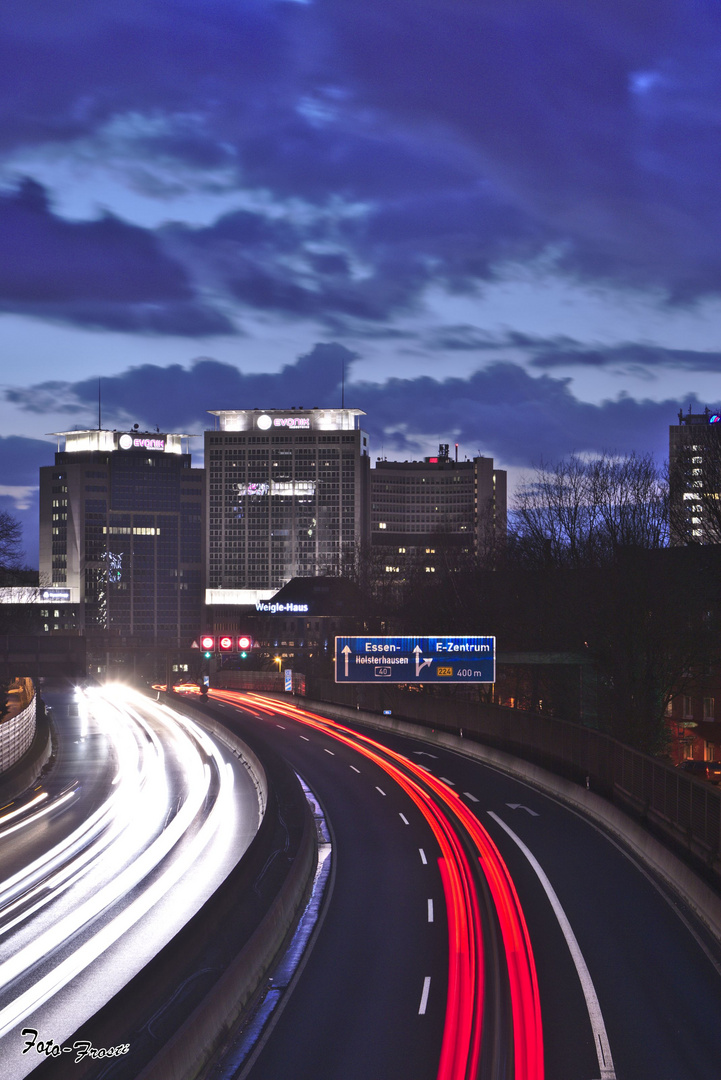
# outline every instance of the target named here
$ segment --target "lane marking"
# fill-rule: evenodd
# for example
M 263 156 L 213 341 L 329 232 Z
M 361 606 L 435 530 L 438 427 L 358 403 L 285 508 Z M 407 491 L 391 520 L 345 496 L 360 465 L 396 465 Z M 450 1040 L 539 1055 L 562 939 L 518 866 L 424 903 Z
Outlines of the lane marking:
M 331 756 L 335 756 L 334 752 L 327 748 L 324 748 L 325 752 L 331 755 Z
M 305 741 L 310 741 L 309 738 L 303 735 L 299 735 L 301 736 L 299 737 Z
M 434 918 L 434 912 L 433 899 L 429 898 L 428 901 L 428 922 L 433 924 Z
M 475 803 L 479 802 L 478 798 L 473 795 L 472 793 L 468 792 L 464 792 L 463 794 L 470 800 Z
M 409 821 L 402 812 L 399 815 L 404 824 L 409 825 Z
M 284 725 L 277 723 L 279 724 L 276 724 L 277 727 L 284 730 L 286 729 Z
M 455 783 L 451 780 L 445 777 L 441 776 L 440 780 L 451 786 L 455 786 Z
M 376 789 L 381 795 L 385 796 L 386 794 L 380 787 L 376 785 Z
M 549 880 L 535 856 L 509 826 L 490 809 L 488 813 L 511 838 L 526 857 L 537 876 L 551 904 L 575 965 L 586 1003 L 587 1009 L 593 1032 L 600 1072 L 600 1080 L 616 1080 L 616 1075 L 604 1022 L 598 1000 L 592 980 L 571 925 Z
M 430 987 L 431 977 L 427 975 L 424 979 L 423 988 L 420 1005 L 418 1012 L 419 1015 L 424 1015 L 426 1011 Z
M 438 756 L 429 752 L 416 750 L 412 753 L 419 756 L 426 756 L 437 760 Z
M 355 772 L 358 774 L 360 774 L 360 769 L 359 769 L 352 765 L 350 765 L 350 768 Z
M 427 859 L 423 848 L 419 848 L 420 857 L 423 864 L 423 865 L 427 865 Z

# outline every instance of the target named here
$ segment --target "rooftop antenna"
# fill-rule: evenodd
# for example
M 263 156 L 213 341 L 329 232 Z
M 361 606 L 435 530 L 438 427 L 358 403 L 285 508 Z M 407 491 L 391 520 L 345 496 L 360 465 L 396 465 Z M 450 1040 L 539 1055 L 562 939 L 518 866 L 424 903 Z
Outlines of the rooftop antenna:
M 101 379 L 99 376 L 98 381 L 98 430 L 101 431 Z
M 341 408 L 344 409 L 344 390 L 345 368 L 345 359 L 343 356 L 342 361 L 342 383 L 341 404 Z

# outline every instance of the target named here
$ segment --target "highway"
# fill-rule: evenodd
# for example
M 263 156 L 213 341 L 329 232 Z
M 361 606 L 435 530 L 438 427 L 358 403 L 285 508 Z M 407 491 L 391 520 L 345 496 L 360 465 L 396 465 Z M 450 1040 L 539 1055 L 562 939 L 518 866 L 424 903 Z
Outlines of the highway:
M 214 707 L 226 722 L 267 739 L 288 759 L 320 799 L 334 834 L 333 885 L 316 942 L 265 1038 L 239 1075 L 250 1080 L 311 1080 L 488 1078 L 570 1080 L 709 1080 L 721 1071 L 721 957 L 699 926 L 621 847 L 576 813 L 530 787 L 456 753 L 405 738 L 366 731 L 362 737 L 291 704 L 221 691 L 213 693 Z M 475 896 L 460 897 L 449 884 L 444 866 L 452 860 L 423 805 L 434 804 L 452 827 L 468 860 L 484 871 L 471 873 Z M 493 847 L 509 873 L 510 891 L 500 889 Z M 473 948 L 485 972 L 461 969 Z M 477 918 L 482 931 L 480 944 L 470 932 Z M 509 913 L 516 892 L 519 919 Z
M 228 746 L 179 713 L 121 685 L 86 691 L 46 693 L 59 733 L 58 759 L 30 794 L 0 809 L 0 1059 L 2 1080 L 19 1080 L 46 1060 L 38 1045 L 61 1045 L 155 955 L 222 882 L 255 835 L 260 819 L 259 796 L 249 774 Z M 38 1036 L 21 1036 L 24 1029 L 33 1029 Z

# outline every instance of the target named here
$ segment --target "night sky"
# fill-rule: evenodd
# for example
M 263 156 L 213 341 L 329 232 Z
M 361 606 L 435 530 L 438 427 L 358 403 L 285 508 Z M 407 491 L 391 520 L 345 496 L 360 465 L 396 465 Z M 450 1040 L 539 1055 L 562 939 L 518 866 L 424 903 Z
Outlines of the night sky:
M 98 378 L 102 378 L 103 426 L 203 432 L 207 409 L 339 405 L 345 372 L 345 405 L 366 410 L 373 454 L 410 459 L 458 441 L 461 455 L 489 454 L 516 479 L 535 464 L 571 453 L 649 451 L 662 463 L 677 410 L 721 403 L 721 9 L 716 0 L 206 0 L 5 0 L 0 13 L 0 506 L 23 519 L 28 563 L 37 561 L 37 467 L 52 462 L 52 431 L 97 425 Z

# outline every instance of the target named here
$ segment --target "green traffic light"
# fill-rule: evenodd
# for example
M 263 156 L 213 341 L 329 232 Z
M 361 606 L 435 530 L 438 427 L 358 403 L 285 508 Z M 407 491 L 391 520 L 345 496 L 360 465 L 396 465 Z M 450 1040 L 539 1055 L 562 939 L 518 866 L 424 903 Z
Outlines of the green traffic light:
M 211 658 L 212 654 L 211 652 L 207 652 L 207 650 L 204 654 L 204 658 L 209 659 Z
M 240 657 L 243 659 L 246 659 L 248 654 L 246 654 L 248 653 L 244 651 L 240 653 Z

